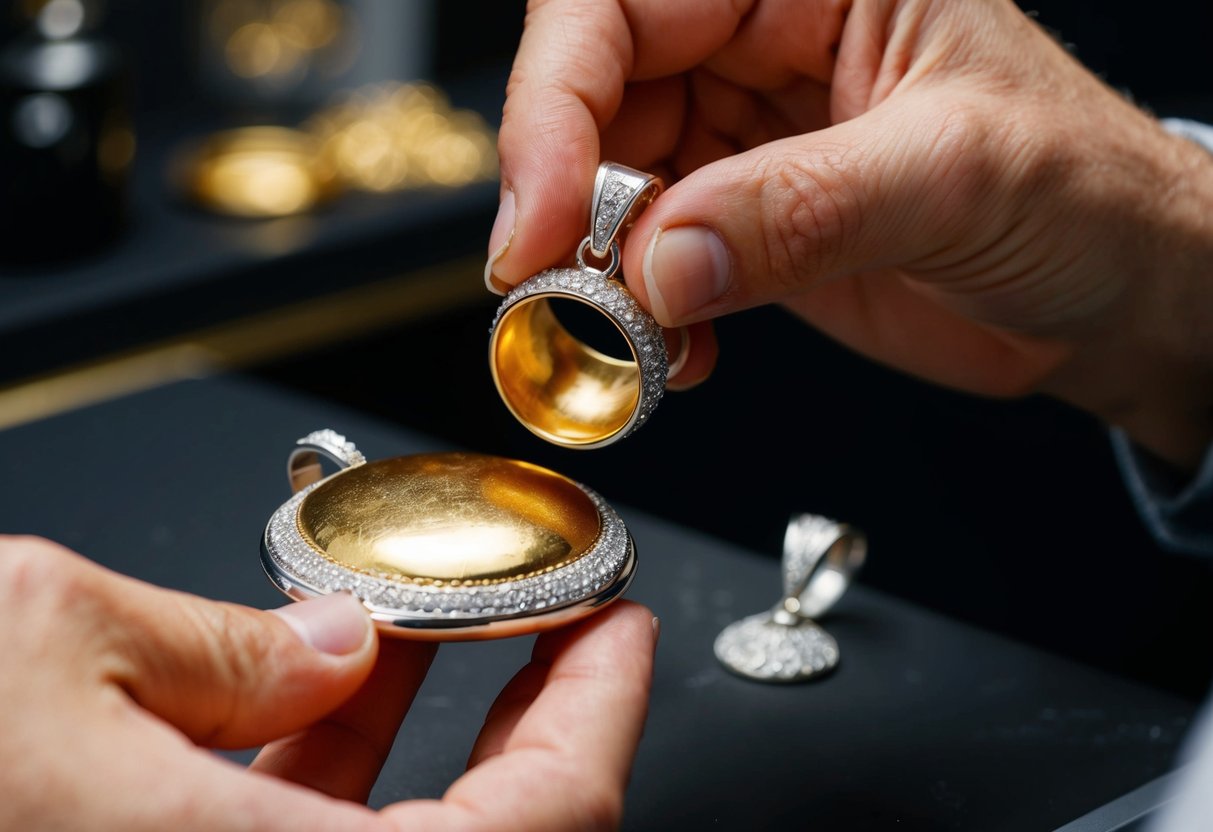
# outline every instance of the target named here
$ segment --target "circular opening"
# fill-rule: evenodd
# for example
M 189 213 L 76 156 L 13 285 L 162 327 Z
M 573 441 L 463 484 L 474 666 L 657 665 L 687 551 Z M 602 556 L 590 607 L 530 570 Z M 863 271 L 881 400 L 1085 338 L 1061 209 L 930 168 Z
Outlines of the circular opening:
M 614 323 L 596 308 L 586 303 L 570 298 L 550 297 L 547 302 L 558 325 L 588 348 L 612 359 L 630 362 L 634 361 L 634 357 L 627 341 Z
M 561 311 L 558 319 L 550 297 L 526 298 L 507 310 L 494 331 L 490 359 L 494 380 L 507 406 L 525 426 L 548 441 L 571 447 L 591 447 L 602 444 L 627 429 L 637 414 L 641 392 L 641 374 L 624 336 L 606 316 L 591 305 L 571 298 L 558 301 Z M 576 324 L 578 337 L 573 337 L 563 323 Z

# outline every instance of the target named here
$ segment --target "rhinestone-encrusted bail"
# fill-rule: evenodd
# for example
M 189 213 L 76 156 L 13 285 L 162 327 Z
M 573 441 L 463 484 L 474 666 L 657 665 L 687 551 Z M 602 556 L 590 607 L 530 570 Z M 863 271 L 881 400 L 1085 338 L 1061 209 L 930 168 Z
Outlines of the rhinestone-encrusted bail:
M 607 257 L 612 242 L 633 223 L 642 210 L 662 192 L 663 184 L 658 177 L 612 162 L 603 162 L 598 168 L 591 207 L 590 226 L 590 251 L 595 257 L 602 258 Z

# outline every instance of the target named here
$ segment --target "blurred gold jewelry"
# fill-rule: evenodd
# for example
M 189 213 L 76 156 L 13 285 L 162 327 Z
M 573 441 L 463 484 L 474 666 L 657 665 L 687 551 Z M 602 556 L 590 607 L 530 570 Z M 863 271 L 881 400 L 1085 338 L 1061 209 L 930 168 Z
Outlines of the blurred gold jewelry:
M 175 160 L 173 175 L 182 190 L 196 203 L 214 212 L 232 216 L 255 218 L 281 217 L 305 212 L 337 195 L 341 189 L 334 168 L 323 163 L 316 140 L 303 131 L 278 126 L 256 126 L 221 131 L 186 147 Z
M 477 112 L 454 108 L 446 96 L 437 87 L 419 82 L 407 84 L 390 83 L 365 87 L 346 94 L 305 122 L 305 128 L 318 139 L 326 162 L 334 167 L 343 181 L 351 188 L 375 192 L 388 192 L 412 187 L 459 186 L 496 177 L 495 133 Z
M 477 112 L 454 108 L 443 93 L 432 85 L 417 82 L 372 84 L 352 91 L 315 113 L 298 128 L 268 125 L 233 128 L 187 143 L 174 159 L 170 174 L 178 189 L 196 204 L 214 213 L 245 218 L 274 218 L 306 212 L 349 189 L 381 193 L 427 187 L 458 187 L 493 179 L 498 174 L 494 131 Z

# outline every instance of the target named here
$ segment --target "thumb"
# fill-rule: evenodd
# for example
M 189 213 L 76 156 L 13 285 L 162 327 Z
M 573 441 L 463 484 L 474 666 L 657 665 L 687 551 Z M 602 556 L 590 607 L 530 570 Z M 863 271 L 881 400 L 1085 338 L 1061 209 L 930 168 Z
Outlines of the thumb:
M 233 748 L 257 746 L 309 726 L 352 696 L 371 672 L 378 646 L 374 625 L 360 601 L 344 592 L 298 603 L 270 612 L 202 599 L 121 578 L 130 584 L 119 596 L 115 613 L 121 625 L 113 651 L 119 660 L 112 678 L 142 707 L 177 727 L 196 743 L 212 747 Z
M 889 101 L 865 114 L 817 132 L 772 142 L 702 167 L 672 186 L 640 217 L 629 238 L 623 266 L 631 289 L 665 327 L 681 326 L 758 305 L 783 301 L 829 279 L 875 268 L 909 264 L 941 245 L 941 231 L 950 228 L 946 214 L 956 217 L 970 209 L 984 181 L 978 126 L 960 106 L 942 108 Z

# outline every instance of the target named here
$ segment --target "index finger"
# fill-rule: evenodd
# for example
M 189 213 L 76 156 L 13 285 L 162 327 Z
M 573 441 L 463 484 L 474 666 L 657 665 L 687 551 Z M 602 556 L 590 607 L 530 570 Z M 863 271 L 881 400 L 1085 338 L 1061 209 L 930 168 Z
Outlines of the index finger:
M 589 202 L 600 154 L 599 134 L 617 113 L 628 81 L 671 75 L 697 65 L 730 39 L 746 10 L 746 4 L 721 0 L 551 0 L 531 4 L 507 89 L 507 97 L 498 139 L 503 205 L 512 204 L 512 218 L 503 210 L 493 234 L 491 259 L 485 275 L 490 288 L 500 291 L 565 258 L 587 230 Z
M 539 832 L 583 827 L 590 818 L 605 827 L 618 821 L 622 798 L 647 712 L 656 636 L 653 614 L 634 602 L 620 601 L 577 626 L 538 638 L 532 662 L 508 685 L 489 714 L 469 772 L 453 784 L 440 802 L 412 802 L 389 808 L 386 814 L 403 828 L 455 821 L 464 829 L 493 828 L 501 818 L 510 818 L 515 826 Z
M 437 648 L 437 644 L 386 638 L 381 643 L 377 662 L 370 676 L 358 692 L 335 711 L 304 730 L 266 745 L 251 764 L 250 769 L 306 786 L 333 797 L 365 803 L 387 757 L 403 721 L 426 675 Z

